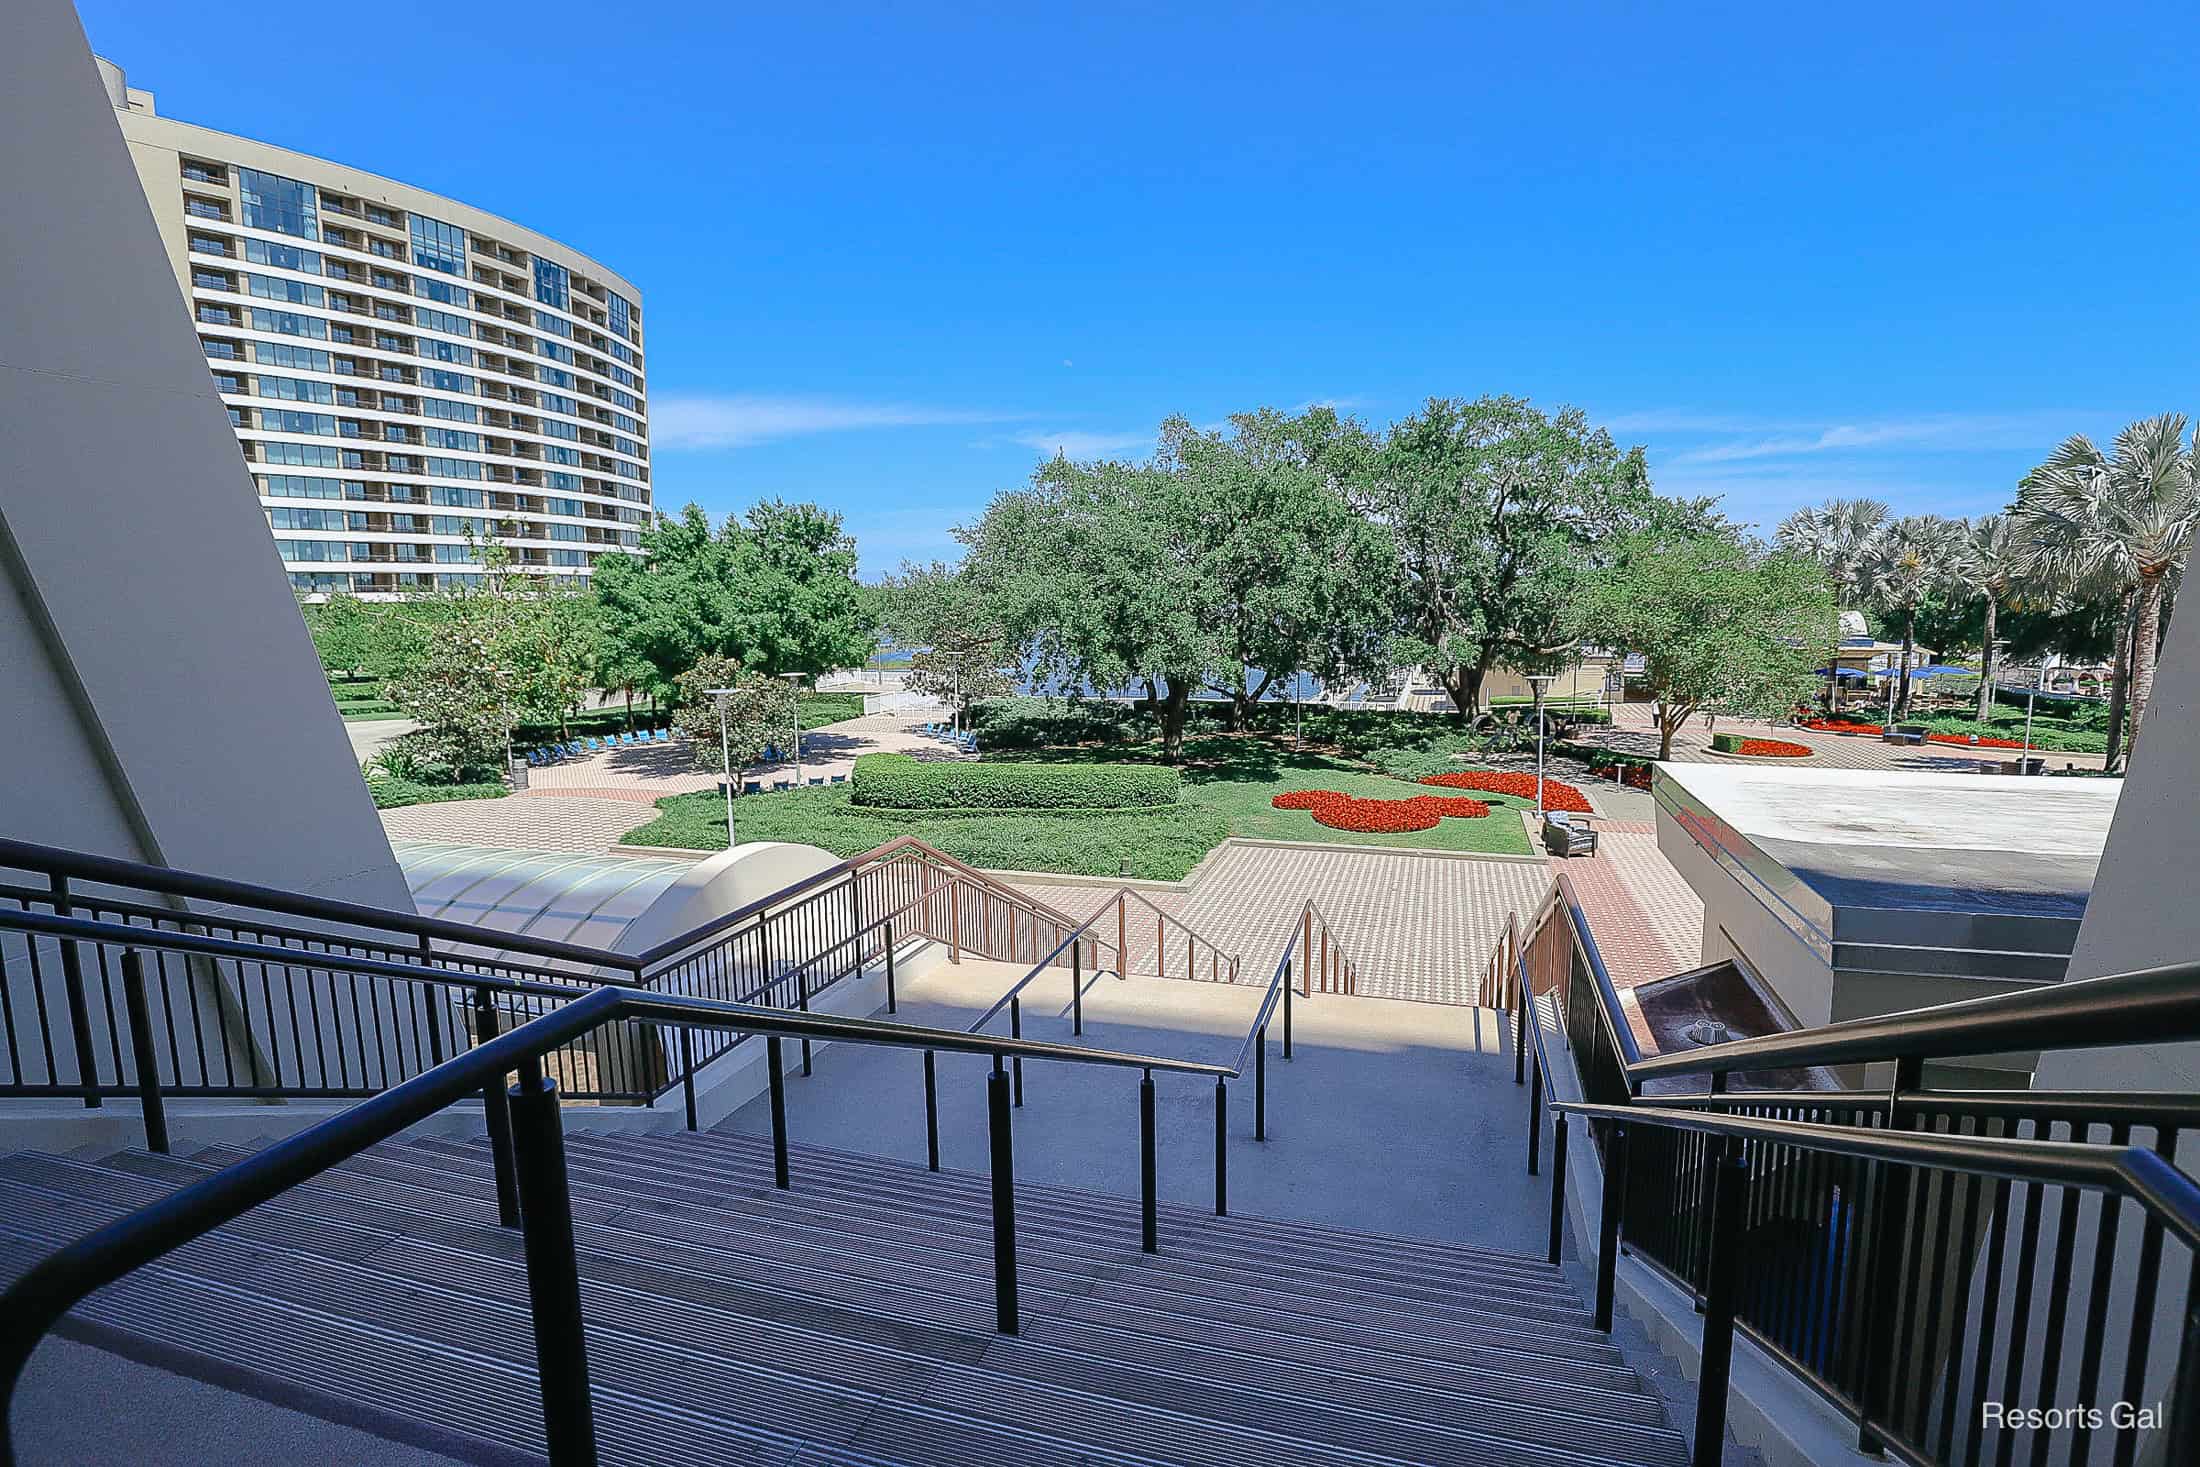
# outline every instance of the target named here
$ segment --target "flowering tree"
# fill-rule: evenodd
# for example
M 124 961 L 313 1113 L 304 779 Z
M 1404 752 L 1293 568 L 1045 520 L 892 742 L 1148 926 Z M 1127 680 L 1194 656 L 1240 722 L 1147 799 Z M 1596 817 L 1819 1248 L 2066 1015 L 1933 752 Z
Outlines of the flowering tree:
M 697 768 L 731 779 L 733 770 L 757 761 L 767 746 L 790 744 L 794 733 L 797 693 L 790 681 L 756 673 L 744 673 L 736 660 L 720 656 L 706 656 L 676 680 L 680 699 L 674 718 L 687 739 Z M 717 689 L 731 689 L 720 697 L 711 695 Z M 723 739 L 721 733 L 721 701 L 724 706 Z

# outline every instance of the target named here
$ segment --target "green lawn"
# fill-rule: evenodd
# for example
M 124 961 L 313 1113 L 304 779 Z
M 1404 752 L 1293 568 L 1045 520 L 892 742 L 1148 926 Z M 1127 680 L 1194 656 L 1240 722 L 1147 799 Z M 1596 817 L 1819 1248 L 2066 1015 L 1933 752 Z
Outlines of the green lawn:
M 1479 819 L 1445 818 L 1432 831 L 1371 835 L 1318 825 L 1309 812 L 1275 810 L 1269 800 L 1286 790 L 1329 789 L 1366 798 L 1406 798 L 1429 790 L 1326 755 L 1293 753 L 1287 741 L 1254 736 L 1209 735 L 1188 740 L 1182 770 L 1186 786 L 1183 801 L 1173 808 L 1104 814 L 901 815 L 853 808 L 846 785 L 742 797 L 735 807 L 742 840 L 783 840 L 818 845 L 843 856 L 859 854 L 899 835 L 911 835 L 976 866 L 1106 876 L 1122 874 L 1158 879 L 1179 879 L 1214 846 L 1232 837 L 1503 854 L 1529 854 L 1531 848 L 1514 810 L 1527 803 L 1502 796 L 1475 794 L 1493 805 L 1492 814 Z M 628 844 L 721 850 L 726 844 L 724 802 L 716 794 L 696 794 L 661 799 L 659 818 L 625 836 Z M 1154 756 L 1150 745 L 1032 751 L 1014 758 L 1078 762 L 1141 762 Z

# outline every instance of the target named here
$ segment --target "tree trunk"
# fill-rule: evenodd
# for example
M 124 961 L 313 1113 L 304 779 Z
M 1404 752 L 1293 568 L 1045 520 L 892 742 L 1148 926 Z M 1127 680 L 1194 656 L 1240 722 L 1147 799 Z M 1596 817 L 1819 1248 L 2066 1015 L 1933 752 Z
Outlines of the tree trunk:
M 632 732 L 634 728 L 634 696 L 633 691 L 630 687 L 625 690 L 625 724 L 627 732 Z
M 1899 722 L 1908 717 L 1911 695 L 1910 667 L 1914 642 L 1914 610 L 1907 610 L 1904 614 L 1904 621 L 1897 697 L 1891 721 Z
M 1158 701 L 1163 740 L 1163 763 L 1174 764 L 1180 762 L 1189 698 L 1189 686 L 1172 679 L 1167 693 Z
M 1660 742 L 1658 758 L 1663 762 L 1672 758 L 1672 742 L 1679 728 L 1684 725 L 1689 715 L 1687 710 L 1676 710 L 1661 698 L 1656 705 L 1656 720 L 1658 725 Z
M 2113 772 L 2120 768 L 2129 689 L 2129 658 L 2136 604 L 2136 592 L 2134 588 L 2125 593 L 2123 614 L 2120 620 L 2113 662 L 2104 771 Z
M 1998 598 L 1990 591 L 1985 598 L 1984 628 L 1981 675 L 1977 705 L 1977 718 L 1981 723 L 1989 721 L 1994 701 L 1995 644 L 1998 607 Z
M 2164 582 L 2160 574 L 2141 576 L 2132 631 L 2131 686 L 2129 697 L 2129 749 L 2135 752 L 2153 684 L 2158 651 Z
M 1465 667 L 1456 667 L 1442 677 L 1443 684 L 1454 705 L 1453 715 L 1455 722 L 1463 724 L 1472 720 L 1478 702 L 1479 674 Z

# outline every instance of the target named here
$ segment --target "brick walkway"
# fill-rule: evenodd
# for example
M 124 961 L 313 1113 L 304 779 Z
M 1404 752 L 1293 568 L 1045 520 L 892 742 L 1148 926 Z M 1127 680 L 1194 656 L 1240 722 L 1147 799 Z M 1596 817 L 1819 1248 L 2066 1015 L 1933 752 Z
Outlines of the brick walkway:
M 499 799 L 429 803 L 382 811 L 383 824 L 390 838 L 482 845 L 515 849 L 598 854 L 608 852 L 628 831 L 649 820 L 648 813 L 631 800 L 582 797 L 511 797 Z
M 1809 763 L 1819 767 L 1946 773 L 1975 773 L 1980 758 L 2011 758 L 2017 751 L 1987 749 L 1973 752 L 1959 746 L 1936 744 L 1913 747 L 1888 744 L 1875 738 L 1827 733 L 1721 717 L 1716 730 L 1806 743 L 1816 751 Z M 1621 750 L 1655 757 L 1658 750 L 1651 704 L 1621 704 L 1615 708 L 1612 729 L 1584 731 L 1582 738 Z M 1742 763 L 1709 753 L 1712 730 L 1699 714 L 1674 735 L 1673 763 Z M 2037 751 L 2056 769 L 2067 763 L 2082 769 L 2102 767 L 2103 755 Z

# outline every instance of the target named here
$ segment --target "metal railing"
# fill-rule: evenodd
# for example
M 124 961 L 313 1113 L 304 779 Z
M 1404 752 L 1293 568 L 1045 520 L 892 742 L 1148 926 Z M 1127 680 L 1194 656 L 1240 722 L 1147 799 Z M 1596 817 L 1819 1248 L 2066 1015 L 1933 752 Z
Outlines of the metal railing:
M 626 954 L 28 843 L 0 840 L 0 979 L 0 1097 L 70 1097 L 96 1109 L 106 1097 L 136 1094 L 144 1062 L 169 1096 L 360 1099 L 402 1082 L 475 1043 L 486 1015 L 500 1031 L 540 1016 L 569 995 L 611 982 L 666 993 L 805 1009 L 821 990 L 892 959 L 897 946 L 918 939 L 1011 959 L 1073 919 L 907 837 L 837 864 L 638 954 Z M 697 1072 L 740 1043 L 740 1035 L 708 1030 L 672 1037 L 632 1024 L 599 1032 L 545 1062 L 566 1099 L 644 1105 L 681 1086 L 692 1090 Z M 142 980 L 133 986 L 120 969 L 125 941 L 49 924 L 81 918 L 129 927 L 149 958 Z M 398 983 L 334 959 L 359 958 L 434 968 L 446 976 L 440 987 Z M 494 990 L 488 1003 L 476 1002 L 478 977 L 505 977 L 552 985 L 546 990 Z M 189 935 L 252 949 L 149 943 L 149 933 Z
M 85 1296 L 462 1100 L 479 1094 L 487 1107 L 501 1221 L 521 1230 L 549 1456 L 560 1465 L 595 1462 L 595 1436 L 557 1083 L 543 1063 L 613 1026 L 763 1035 L 767 1045 L 776 1186 L 790 1187 L 781 1042 L 788 1038 L 923 1050 L 929 1081 L 938 1052 L 985 1056 L 993 1062 L 987 1079 L 996 1326 L 1003 1334 L 1018 1332 L 1013 1156 L 1007 1060 L 1033 1060 L 1140 1070 L 1143 1248 L 1157 1251 L 1154 1073 L 1228 1076 L 1222 1067 L 1189 1061 L 783 1010 L 620 985 L 575 992 L 540 980 L 480 974 L 473 983 L 501 1006 L 523 996 L 551 1001 L 555 1007 L 513 1030 L 483 1035 L 477 1044 L 283 1141 L 94 1231 L 39 1261 L 0 1296 L 0 1467 L 16 1461 L 7 1417 L 23 1367 L 40 1341 Z M 210 957 L 209 943 L 234 960 L 255 944 L 83 919 L 0 912 L 0 924 L 30 923 L 49 935 L 122 944 L 122 969 L 141 987 L 147 949 Z M 374 981 L 441 990 L 451 975 L 436 967 L 337 954 L 324 958 L 330 967 Z M 161 1093 L 156 1082 L 144 1091 L 149 1139 L 166 1148 Z M 269 947 L 262 956 L 273 963 L 287 950 Z
M 2153 1093 L 1933 1090 L 1923 1084 L 1926 1060 L 2200 1039 L 2200 964 L 2185 964 L 1644 1057 L 1571 889 L 1560 876 L 1524 938 L 1510 928 L 1498 948 L 1512 975 L 1502 991 L 1518 1007 L 1516 1081 L 1531 1057 L 1541 1073 L 1529 1096 L 1531 1173 L 1544 1107 L 1590 1120 L 1604 1168 L 1595 1322 L 1608 1330 L 1621 1248 L 1688 1291 L 1706 1317 L 1696 1460 L 1715 1463 L 1725 1418 L 1732 1333 L 1736 1330 L 1856 1422 L 1859 1446 L 1915 1462 L 2135 1463 L 2147 1420 L 2106 1405 L 2104 1390 L 2137 1408 L 2165 1374 L 2176 1381 L 2165 1462 L 2200 1461 L 2200 1269 L 2200 1189 L 2172 1164 L 2180 1137 L 2200 1123 L 2200 1097 Z M 1552 998 L 1585 1100 L 1560 1101 L 1547 1089 L 1539 992 Z M 1846 1070 L 1856 1081 L 1832 1089 L 1730 1090 L 1734 1076 Z M 2030 1425 L 2020 1407 L 2100 1407 L 2059 1427 Z M 1643 1094 L 1702 1075 L 1703 1094 Z M 2182 1310 L 2160 1307 L 2181 1274 L 2188 1283 Z M 1554 1216 L 1565 1188 L 1562 1162 L 1552 1180 Z

